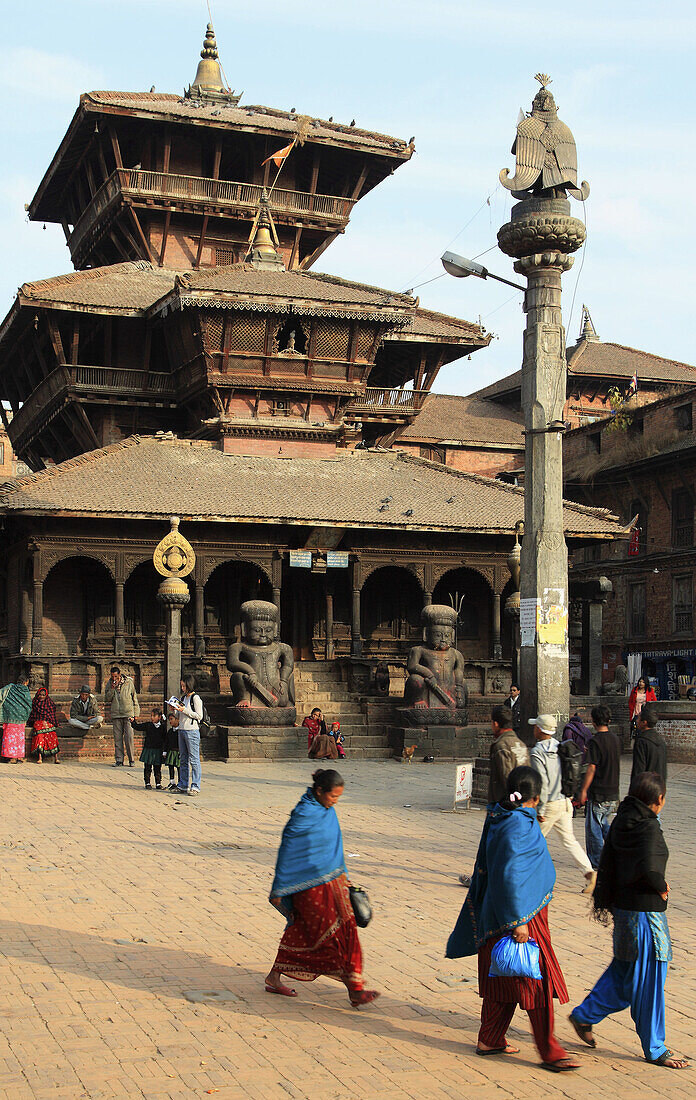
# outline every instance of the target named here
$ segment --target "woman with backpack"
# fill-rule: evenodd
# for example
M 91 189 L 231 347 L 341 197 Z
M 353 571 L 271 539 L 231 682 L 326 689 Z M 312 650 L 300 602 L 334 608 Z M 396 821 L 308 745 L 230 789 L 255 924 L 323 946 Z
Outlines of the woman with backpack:
M 541 777 L 541 794 L 536 816 L 545 839 L 552 830 L 556 830 L 565 849 L 582 871 L 586 881 L 583 894 L 593 893 L 597 877 L 585 852 L 573 833 L 573 808 L 571 797 L 576 794 L 582 779 L 581 751 L 570 739 L 560 743 L 556 738 L 556 719 L 553 715 L 543 714 L 528 720 L 534 727 L 535 744 L 530 753 L 530 764 Z
M 193 796 L 200 794 L 201 784 L 200 741 L 200 726 L 203 719 L 203 704 L 199 694 L 194 692 L 196 678 L 191 674 L 186 674 L 180 681 L 181 695 L 178 705 L 170 704 L 179 714 L 179 723 L 178 732 L 180 763 L 179 768 L 179 781 L 175 791 Z M 190 769 L 191 787 L 189 791 L 189 771 Z

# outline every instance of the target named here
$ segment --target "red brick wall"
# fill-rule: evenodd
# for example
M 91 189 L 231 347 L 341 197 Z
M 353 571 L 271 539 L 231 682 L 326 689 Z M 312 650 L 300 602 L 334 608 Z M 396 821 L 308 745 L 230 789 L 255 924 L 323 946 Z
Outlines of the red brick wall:
M 497 451 L 488 449 L 470 447 L 445 447 L 446 466 L 462 471 L 494 477 L 498 472 L 521 468 L 524 464 L 524 450 L 511 452 L 506 450 Z M 396 441 L 394 448 L 420 457 L 420 444 L 407 441 Z
M 278 456 L 310 458 L 329 457 L 335 454 L 337 449 L 334 441 L 260 439 L 256 438 L 234 437 L 224 436 L 223 441 L 223 452 L 232 454 Z

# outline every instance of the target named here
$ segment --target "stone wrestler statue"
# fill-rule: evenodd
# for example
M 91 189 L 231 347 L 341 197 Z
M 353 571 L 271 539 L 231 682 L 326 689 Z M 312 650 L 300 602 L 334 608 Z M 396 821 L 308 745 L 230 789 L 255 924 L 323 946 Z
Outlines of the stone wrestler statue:
M 411 649 L 407 664 L 408 675 L 405 686 L 404 702 L 407 707 L 412 706 L 432 708 L 461 708 L 467 705 L 468 694 L 464 678 L 464 661 L 460 652 L 454 648 L 457 614 L 452 607 L 444 605 L 428 605 L 422 610 L 421 619 L 424 630 L 424 643 Z
M 290 646 L 277 640 L 278 612 L 274 603 L 258 600 L 251 600 L 240 605 L 242 641 L 233 643 L 227 650 L 227 667 L 231 673 L 230 684 L 235 706 L 257 708 L 284 708 L 294 706 L 295 700 L 294 669 L 294 657 Z

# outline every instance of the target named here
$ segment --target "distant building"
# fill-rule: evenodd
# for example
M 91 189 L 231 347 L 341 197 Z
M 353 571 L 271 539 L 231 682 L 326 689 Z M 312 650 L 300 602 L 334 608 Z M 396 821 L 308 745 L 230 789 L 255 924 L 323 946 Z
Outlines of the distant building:
M 631 397 L 624 407 L 628 422 L 617 429 L 615 419 L 606 418 L 568 433 L 564 440 L 565 494 L 578 501 L 618 513 L 624 523 L 637 520 L 630 543 L 598 544 L 574 555 L 572 577 L 579 579 L 600 573 L 611 579 L 613 590 L 604 613 L 604 651 L 605 679 L 611 679 L 615 664 L 629 661 L 634 683 L 641 672 L 652 680 L 662 698 L 676 698 L 696 674 L 696 623 L 694 619 L 696 470 L 696 387 L 692 386 L 643 405 Z

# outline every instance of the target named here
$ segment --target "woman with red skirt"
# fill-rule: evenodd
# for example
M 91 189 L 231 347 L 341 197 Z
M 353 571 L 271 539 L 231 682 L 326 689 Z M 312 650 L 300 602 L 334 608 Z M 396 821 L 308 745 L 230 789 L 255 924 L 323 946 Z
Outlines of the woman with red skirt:
M 508 800 L 489 806 L 469 892 L 447 947 L 448 959 L 478 953 L 479 994 L 482 998 L 481 1024 L 476 1051 L 481 1056 L 517 1054 L 520 1050 L 507 1042 L 506 1033 L 518 1005 L 528 1013 L 535 1042 L 544 1067 L 556 1073 L 579 1068 L 579 1063 L 568 1055 L 555 1037 L 553 999 L 565 1004 L 569 999 L 563 975 L 552 947 L 548 922 L 548 908 L 555 882 L 555 870 L 537 821 L 536 810 L 541 790 L 540 776 L 533 768 L 522 766 L 513 770 L 508 779 Z M 526 977 L 495 977 L 490 975 L 492 949 L 501 938 L 510 935 L 518 944 L 533 939 L 539 947 L 539 965 L 542 980 Z
M 313 774 L 313 782 L 295 808 L 284 830 L 277 860 L 270 901 L 288 920 L 274 963 L 265 981 L 266 992 L 294 998 L 296 991 L 283 984 L 282 975 L 301 981 L 312 981 L 322 974 L 346 984 L 351 1005 L 357 1008 L 376 999 L 378 992 L 364 989 L 361 950 L 356 922 L 351 903 L 340 827 L 334 806 L 344 791 L 344 779 L 333 769 L 320 769 Z
M 35 694 L 27 724 L 33 727 L 33 735 L 31 745 L 31 751 L 32 755 L 36 754 L 37 762 L 41 763 L 44 759 L 52 758 L 55 763 L 59 763 L 59 747 L 57 735 L 57 719 L 55 703 L 50 699 L 46 687 L 40 687 Z

